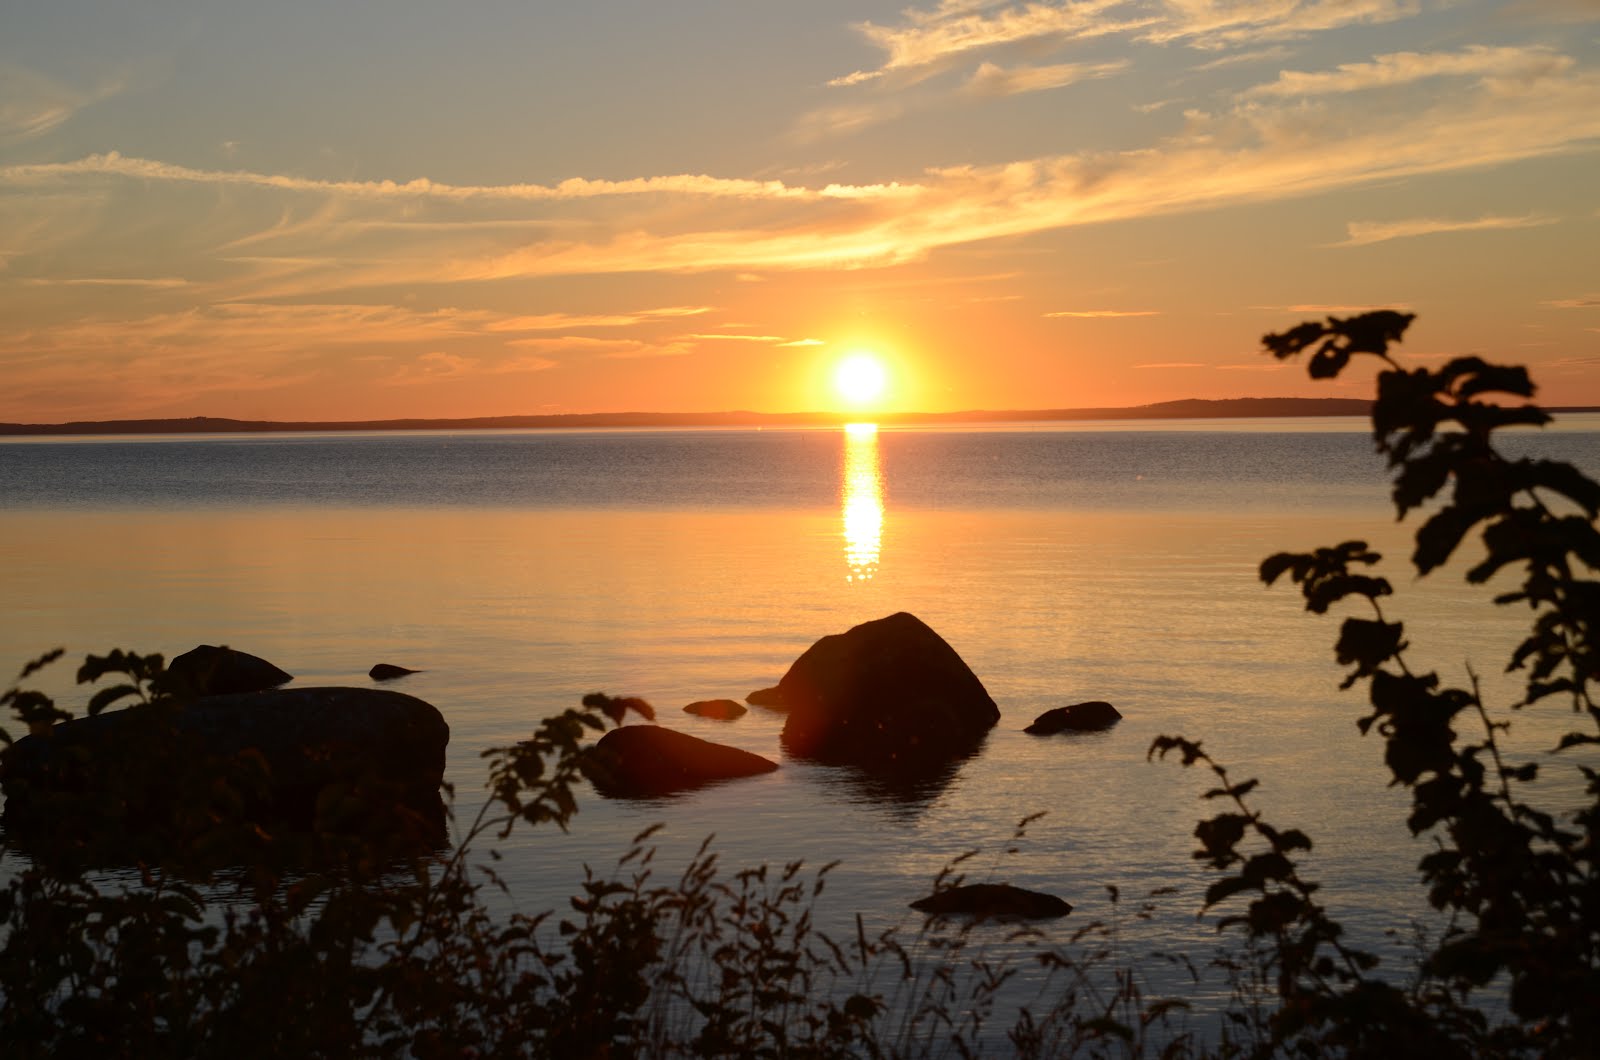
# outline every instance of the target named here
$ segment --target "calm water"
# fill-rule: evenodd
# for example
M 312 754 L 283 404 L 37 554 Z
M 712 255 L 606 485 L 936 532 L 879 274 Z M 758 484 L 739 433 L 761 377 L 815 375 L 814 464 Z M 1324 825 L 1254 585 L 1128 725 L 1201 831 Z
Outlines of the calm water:
M 1125 924 L 1128 949 L 1214 947 L 1213 923 L 1194 917 L 1209 876 L 1190 859 L 1204 776 L 1144 757 L 1159 732 L 1199 738 L 1241 776 L 1260 776 L 1259 804 L 1278 825 L 1303 827 L 1317 842 L 1310 870 L 1358 940 L 1377 947 L 1424 909 L 1412 866 L 1426 848 L 1404 830 L 1405 795 L 1385 789 L 1380 744 L 1357 735 L 1358 698 L 1337 692 L 1336 621 L 1303 614 L 1292 589 L 1263 589 L 1254 571 L 1265 554 L 1365 536 L 1398 561 L 1406 555 L 1368 435 L 1346 420 L 921 431 L 720 431 L 253 436 L 0 442 L 0 667 L 12 671 L 42 649 L 178 651 L 221 642 L 270 658 L 306 684 L 367 683 L 366 670 L 380 660 L 427 670 L 396 686 L 438 705 L 453 727 L 448 770 L 466 812 L 480 803 L 483 749 L 525 736 L 537 719 L 596 689 L 650 698 L 665 724 L 779 759 L 780 717 L 757 709 L 733 724 L 685 716 L 683 703 L 768 687 L 815 638 L 901 609 L 915 612 L 949 640 L 984 682 L 1004 714 L 982 751 L 944 784 L 909 797 L 886 794 L 845 771 L 783 760 L 779 772 L 661 802 L 586 801 L 571 833 L 516 836 L 502 865 L 518 909 L 563 905 L 586 863 L 603 872 L 644 825 L 665 821 L 660 862 L 670 867 L 712 832 L 726 865 L 842 859 L 822 909 L 825 922 L 916 923 L 906 908 L 951 856 L 983 847 L 972 873 L 1054 892 L 1079 907 L 1065 925 L 1108 914 L 1107 884 L 1133 895 L 1175 886 L 1150 921 Z M 1458 572 L 1417 584 L 1396 564 L 1397 604 L 1421 659 L 1459 681 L 1469 661 L 1494 684 L 1521 614 L 1485 617 L 1486 590 L 1461 586 Z M 1088 698 L 1111 700 L 1126 718 L 1108 733 L 1035 739 L 1019 731 L 1043 710 Z M 1600 418 L 1518 442 L 1600 474 Z M 1519 719 L 1515 736 L 1538 749 L 1565 719 Z M 1014 855 L 1002 854 L 1017 819 L 1046 810 Z

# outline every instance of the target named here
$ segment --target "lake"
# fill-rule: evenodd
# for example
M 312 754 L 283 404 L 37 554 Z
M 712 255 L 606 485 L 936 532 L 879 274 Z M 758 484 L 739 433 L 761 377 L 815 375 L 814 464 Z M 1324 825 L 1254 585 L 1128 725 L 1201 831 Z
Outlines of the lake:
M 1147 920 L 1119 914 L 1127 953 L 1182 948 L 1203 959 L 1217 943 L 1213 918 L 1195 918 L 1209 874 L 1191 859 L 1207 776 L 1145 756 L 1158 733 L 1197 737 L 1238 776 L 1262 779 L 1254 801 L 1276 825 L 1304 828 L 1318 844 L 1306 864 L 1356 942 L 1387 952 L 1425 909 L 1414 866 L 1428 845 L 1405 831 L 1406 793 L 1387 788 L 1380 742 L 1359 736 L 1360 693 L 1339 693 L 1335 618 L 1306 615 L 1292 587 L 1263 588 L 1255 571 L 1266 554 L 1364 537 L 1384 551 L 1415 655 L 1456 683 L 1470 663 L 1502 704 L 1516 686 L 1499 675 L 1526 612 L 1488 613 L 1489 588 L 1461 584 L 1462 563 L 1419 583 L 1404 564 L 1408 526 L 1395 526 L 1382 464 L 1362 423 L 1345 419 L 1009 425 L 961 430 L 872 429 L 421 433 L 26 439 L 0 442 L 0 667 L 10 670 L 57 644 L 71 657 L 116 647 L 174 655 L 200 643 L 226 644 L 273 660 L 304 684 L 368 684 L 367 669 L 382 661 L 425 670 L 393 686 L 437 705 L 452 727 L 448 769 L 463 817 L 482 803 L 484 749 L 526 737 L 537 720 L 596 690 L 648 698 L 665 725 L 781 760 L 778 772 L 660 801 L 585 800 L 570 832 L 520 833 L 505 845 L 506 908 L 564 907 L 586 864 L 605 874 L 635 832 L 660 821 L 663 874 L 712 834 L 725 866 L 841 860 L 823 900 L 824 925 L 921 923 L 906 907 L 953 856 L 978 847 L 968 874 L 1056 893 L 1078 907 L 1062 929 L 1111 914 L 1107 886 L 1133 897 L 1170 887 Z M 732 724 L 682 714 L 687 702 L 769 687 L 816 638 L 901 610 L 915 613 L 954 645 L 1003 711 L 983 750 L 940 785 L 892 793 L 847 770 L 784 759 L 777 741 L 783 717 L 757 708 Z M 1516 436 L 1511 447 L 1567 459 L 1600 474 L 1600 416 L 1573 416 L 1557 430 Z M 1044 710 L 1087 699 L 1110 700 L 1126 718 L 1104 733 L 1037 738 L 1020 731 Z M 1519 717 L 1512 743 L 1541 751 L 1567 718 Z M 81 710 L 64 663 L 41 682 Z M 1008 843 L 1018 819 L 1042 811 L 1020 843 Z M 1158 989 L 1180 984 L 1154 963 L 1147 972 Z M 1039 973 L 1029 967 L 1010 988 L 1023 998 Z

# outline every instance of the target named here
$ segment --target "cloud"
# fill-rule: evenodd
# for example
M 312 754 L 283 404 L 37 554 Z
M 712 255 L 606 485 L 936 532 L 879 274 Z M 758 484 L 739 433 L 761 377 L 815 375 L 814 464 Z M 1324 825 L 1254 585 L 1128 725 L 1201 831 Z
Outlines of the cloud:
M 441 183 L 423 177 L 407 181 L 333 181 L 239 170 L 206 170 L 124 155 L 114 150 L 69 162 L 21 164 L 0 167 L 0 183 L 17 185 L 47 183 L 73 177 L 114 176 L 146 181 L 244 186 L 283 191 L 334 195 L 358 199 L 439 199 L 453 201 L 486 200 L 540 202 L 626 196 L 666 194 L 697 197 L 795 200 L 879 198 L 913 193 L 915 189 L 897 185 L 848 186 L 832 184 L 816 189 L 788 185 L 781 181 L 719 178 L 699 173 L 644 177 L 618 181 L 571 178 L 554 185 L 524 184 L 475 186 Z
M 82 109 L 120 93 L 124 87 L 120 81 L 108 80 L 90 89 L 73 88 L 24 67 L 0 62 L 0 144 L 12 144 L 43 136 L 66 122 Z
M 1115 310 L 1104 309 L 1100 310 L 1058 311 L 1041 314 L 1046 318 L 1114 318 L 1145 317 L 1161 315 L 1161 311 L 1149 310 Z
M 1355 92 L 1410 84 L 1421 80 L 1442 77 L 1471 77 L 1501 81 L 1524 82 L 1560 75 L 1572 69 L 1573 59 L 1544 47 L 1501 47 L 1471 46 L 1458 53 L 1401 52 L 1381 55 L 1368 62 L 1342 64 L 1333 71 L 1315 72 L 1282 71 L 1275 82 L 1255 86 L 1242 93 L 1244 98 L 1277 96 L 1309 96 Z
M 1543 301 L 1541 304 L 1553 308 L 1600 308 L 1600 295 L 1584 297 Z
M 965 84 L 963 90 L 972 95 L 991 97 L 1009 96 L 1058 88 L 1088 79 L 1107 77 L 1127 69 L 1131 63 L 1128 59 L 1097 64 L 1071 63 L 1046 66 L 1031 66 L 1003 68 L 988 62 L 983 63 Z
M 784 342 L 783 336 L 719 333 L 695 333 L 685 336 L 689 339 L 698 340 L 751 342 L 765 344 L 779 344 Z
M 1346 225 L 1348 238 L 1343 241 L 1327 245 L 1335 247 L 1348 247 L 1361 246 L 1396 239 L 1451 232 L 1517 229 L 1557 224 L 1558 218 L 1531 214 L 1518 217 L 1488 216 L 1471 220 L 1458 220 L 1431 218 L 1410 219 L 1387 222 L 1350 222 Z
M 1323 304 L 1309 303 L 1270 306 L 1260 305 L 1251 307 L 1252 309 L 1276 313 L 1307 313 L 1325 315 L 1349 315 L 1389 309 L 1403 311 L 1411 308 L 1408 302 L 1395 301 L 1381 304 Z
M 491 332 L 546 331 L 578 329 L 630 327 L 657 320 L 690 317 L 712 312 L 711 308 L 702 306 L 679 306 L 643 310 L 623 313 L 583 315 L 560 313 L 508 316 L 485 325 L 485 329 Z
M 779 348 L 797 348 L 821 346 L 826 344 L 823 340 L 812 338 L 805 338 L 801 339 L 778 343 Z
M 116 277 L 80 277 L 62 278 L 32 277 L 24 279 L 23 283 L 29 286 L 98 287 L 116 287 L 162 289 L 175 289 L 189 286 L 190 282 L 181 278 L 168 277 L 148 278 Z
M 403 366 L 392 375 L 381 381 L 382 385 L 399 386 L 439 383 L 474 374 L 479 362 L 475 359 L 437 351 L 421 354 L 413 363 Z

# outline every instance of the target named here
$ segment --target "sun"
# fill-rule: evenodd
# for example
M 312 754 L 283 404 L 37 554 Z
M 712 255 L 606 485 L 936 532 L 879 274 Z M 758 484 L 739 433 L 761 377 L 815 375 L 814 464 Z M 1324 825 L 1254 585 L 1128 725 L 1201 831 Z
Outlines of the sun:
M 881 358 L 871 352 L 858 352 L 846 357 L 837 364 L 834 373 L 834 386 L 839 395 L 852 405 L 863 406 L 876 402 L 885 394 L 888 382 L 888 372 Z

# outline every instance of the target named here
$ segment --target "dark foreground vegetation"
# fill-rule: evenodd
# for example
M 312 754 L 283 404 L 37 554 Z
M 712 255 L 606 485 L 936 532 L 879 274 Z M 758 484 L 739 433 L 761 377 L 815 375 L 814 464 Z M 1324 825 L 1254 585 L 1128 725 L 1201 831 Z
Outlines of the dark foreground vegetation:
M 1507 660 L 1527 680 L 1517 703 L 1485 704 L 1470 670 L 1457 685 L 1410 666 L 1408 633 L 1386 608 L 1392 585 L 1370 570 L 1379 558 L 1360 541 L 1265 560 L 1262 579 L 1297 583 L 1311 612 L 1346 611 L 1334 650 L 1369 703 L 1359 727 L 1379 737 L 1394 781 L 1412 792 L 1411 829 L 1434 841 L 1419 866 L 1422 887 L 1450 925 L 1399 970 L 1348 944 L 1296 861 L 1313 843 L 1303 831 L 1272 826 L 1255 807 L 1256 781 L 1238 779 L 1189 738 L 1161 736 L 1149 751 L 1215 774 L 1205 798 L 1221 809 L 1196 827 L 1197 858 L 1217 871 L 1204 901 L 1235 946 L 1221 962 L 1233 1001 L 1202 1021 L 1178 999 L 1147 996 L 1139 972 L 1112 949 L 1115 924 L 1088 923 L 1035 957 L 1051 976 L 1037 1002 L 1016 1010 L 996 1000 L 1016 968 L 991 961 L 960 923 L 932 921 L 918 934 L 822 934 L 811 918 L 831 867 L 767 866 L 726 872 L 707 848 L 673 881 L 651 875 L 651 832 L 636 837 L 610 878 L 590 878 L 564 911 L 493 918 L 484 899 L 499 883 L 494 845 L 520 827 L 569 827 L 591 762 L 589 739 L 645 704 L 599 696 L 543 722 L 527 741 L 487 752 L 491 798 L 449 849 L 394 845 L 395 832 L 366 829 L 359 785 L 325 791 L 310 832 L 266 829 L 241 812 L 263 766 L 246 753 L 197 775 L 162 770 L 163 812 L 150 813 L 148 766 L 133 765 L 91 795 L 110 837 L 84 826 L 80 791 L 54 827 L 10 837 L 0 909 L 0 1039 L 8 1056 L 974 1056 L 1163 1055 L 1588 1056 L 1600 1035 L 1600 884 L 1597 856 L 1600 627 L 1600 486 L 1566 463 L 1505 458 L 1493 445 L 1499 428 L 1544 423 L 1525 371 L 1461 357 L 1435 370 L 1401 368 L 1389 355 L 1412 318 L 1386 311 L 1304 325 L 1265 341 L 1278 358 L 1309 353 L 1313 377 L 1336 377 L 1358 355 L 1381 359 L 1373 435 L 1394 471 L 1393 497 L 1400 516 L 1428 506 L 1411 562 L 1423 575 L 1444 564 L 1470 534 L 1482 537 L 1485 555 L 1465 576 L 1503 586 L 1494 604 L 1528 609 L 1532 627 Z M 90 714 L 128 698 L 157 734 L 185 704 L 164 682 L 161 657 L 114 653 L 85 662 L 79 681 L 118 680 L 89 700 Z M 1536 759 L 1511 761 L 1503 736 L 1516 710 L 1570 712 L 1573 731 Z M 19 683 L 2 701 L 33 732 L 66 713 Z M 1580 805 L 1539 804 L 1541 770 L 1581 773 Z M 939 891 L 967 883 L 954 867 L 935 883 Z M 55 660 L 58 651 L 29 664 L 20 679 Z M 105 868 L 135 849 L 134 868 Z

